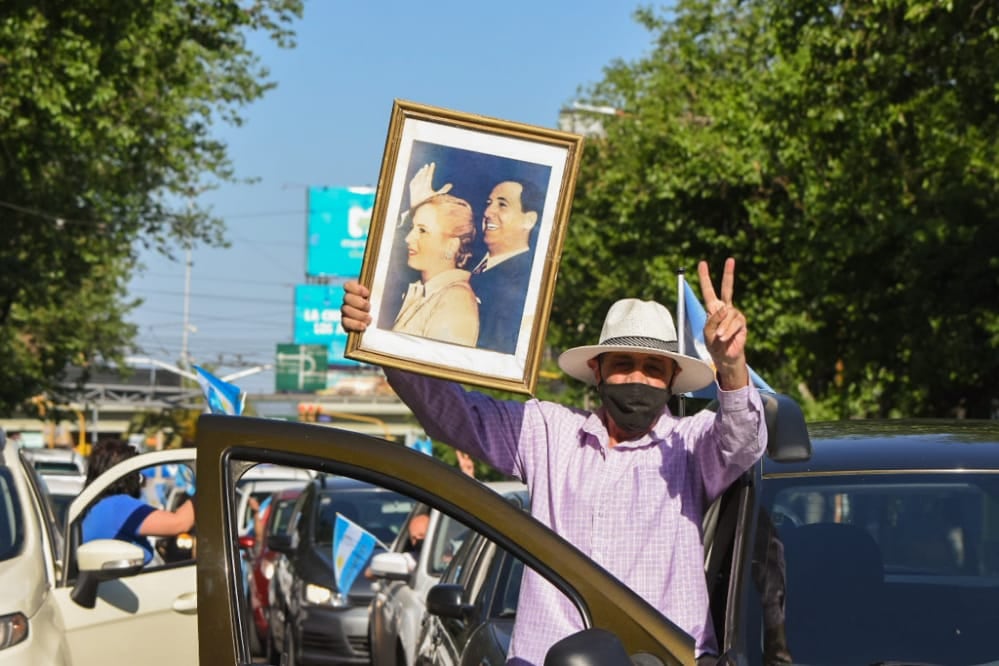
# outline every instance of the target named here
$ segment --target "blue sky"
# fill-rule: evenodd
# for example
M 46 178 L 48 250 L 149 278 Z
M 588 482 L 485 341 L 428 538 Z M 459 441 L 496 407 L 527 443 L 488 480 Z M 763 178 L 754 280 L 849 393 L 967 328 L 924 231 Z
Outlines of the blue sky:
M 237 370 L 239 366 L 272 363 L 276 342 L 292 342 L 293 287 L 304 280 L 306 254 L 306 186 L 376 185 L 393 98 L 553 128 L 560 109 L 576 99 L 578 89 L 600 81 L 604 67 L 617 59 L 633 61 L 651 50 L 651 36 L 631 18 L 637 3 L 597 0 L 587 3 L 565 0 L 508 0 L 503 3 L 306 0 L 305 17 L 296 25 L 298 46 L 282 51 L 260 36 L 250 41 L 278 86 L 245 110 L 246 123 L 239 128 L 219 127 L 217 135 L 228 143 L 238 177 L 258 179 L 251 185 L 231 185 L 202 195 L 200 200 L 226 221 L 231 248 L 194 250 L 189 305 L 189 349 L 193 362 L 218 366 L 220 375 Z M 184 264 L 153 254 L 142 254 L 143 269 L 130 282 L 130 296 L 145 299 L 130 319 L 140 327 L 138 343 L 145 355 L 171 364 L 180 361 L 184 315 Z M 271 392 L 274 373 L 266 372 L 235 382 L 250 393 Z

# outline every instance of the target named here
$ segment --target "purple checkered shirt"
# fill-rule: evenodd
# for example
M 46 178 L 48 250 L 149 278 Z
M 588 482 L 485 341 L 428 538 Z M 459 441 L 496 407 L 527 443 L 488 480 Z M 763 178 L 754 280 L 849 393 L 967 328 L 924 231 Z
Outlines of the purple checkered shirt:
M 531 514 L 599 563 L 695 638 L 696 655 L 718 652 L 710 615 L 703 563 L 702 518 L 705 507 L 761 456 L 767 444 L 761 399 L 755 388 L 718 392 L 719 412 L 706 411 L 681 419 L 665 410 L 650 434 L 610 447 L 601 412 L 593 413 L 539 400 L 500 401 L 449 382 L 386 368 L 391 385 L 412 410 L 429 435 L 490 463 L 499 471 L 525 481 L 531 493 Z M 567 598 L 537 574 L 525 568 L 508 662 L 520 666 L 543 664 L 546 651 L 556 641 L 583 628 L 578 612 Z

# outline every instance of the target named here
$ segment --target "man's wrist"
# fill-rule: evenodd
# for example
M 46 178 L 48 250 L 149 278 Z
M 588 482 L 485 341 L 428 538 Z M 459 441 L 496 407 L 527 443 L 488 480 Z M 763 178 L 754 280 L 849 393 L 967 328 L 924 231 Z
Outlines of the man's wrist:
M 749 385 L 749 376 L 748 367 L 745 362 L 727 366 L 720 364 L 716 364 L 716 376 L 719 386 L 722 390 L 737 390 L 745 387 Z

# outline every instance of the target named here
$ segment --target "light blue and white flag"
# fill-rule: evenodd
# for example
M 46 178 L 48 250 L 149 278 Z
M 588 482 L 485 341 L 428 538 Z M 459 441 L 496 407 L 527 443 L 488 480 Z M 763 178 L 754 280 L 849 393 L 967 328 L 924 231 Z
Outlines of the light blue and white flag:
M 348 594 L 355 580 L 372 554 L 378 541 L 375 536 L 340 513 L 336 513 L 332 548 L 333 552 L 334 571 L 337 587 L 343 596 Z
M 715 370 L 715 365 L 706 347 L 703 335 L 703 331 L 707 316 L 705 309 L 686 280 L 684 275 L 680 273 L 680 295 L 678 305 L 678 317 L 682 322 L 681 352 L 697 357 L 706 362 Z M 688 397 L 712 400 L 716 398 L 717 384 L 713 382 L 704 388 L 684 395 Z M 767 382 L 749 367 L 751 381 L 760 391 L 774 392 Z
M 197 374 L 197 379 L 202 388 L 210 413 L 215 414 L 242 415 L 246 395 L 237 386 L 221 379 L 197 365 L 192 365 Z

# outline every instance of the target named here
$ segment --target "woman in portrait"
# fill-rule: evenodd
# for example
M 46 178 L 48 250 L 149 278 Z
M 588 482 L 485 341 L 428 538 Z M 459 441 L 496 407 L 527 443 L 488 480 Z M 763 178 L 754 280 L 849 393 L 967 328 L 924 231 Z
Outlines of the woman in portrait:
M 420 273 L 421 280 L 411 283 L 392 330 L 446 342 L 470 346 L 476 346 L 479 330 L 479 317 L 477 301 L 469 283 L 470 272 L 464 269 L 472 254 L 472 246 L 475 236 L 472 208 L 467 201 L 445 193 L 436 193 L 418 203 L 411 211 L 411 229 L 405 238 L 408 266 Z

